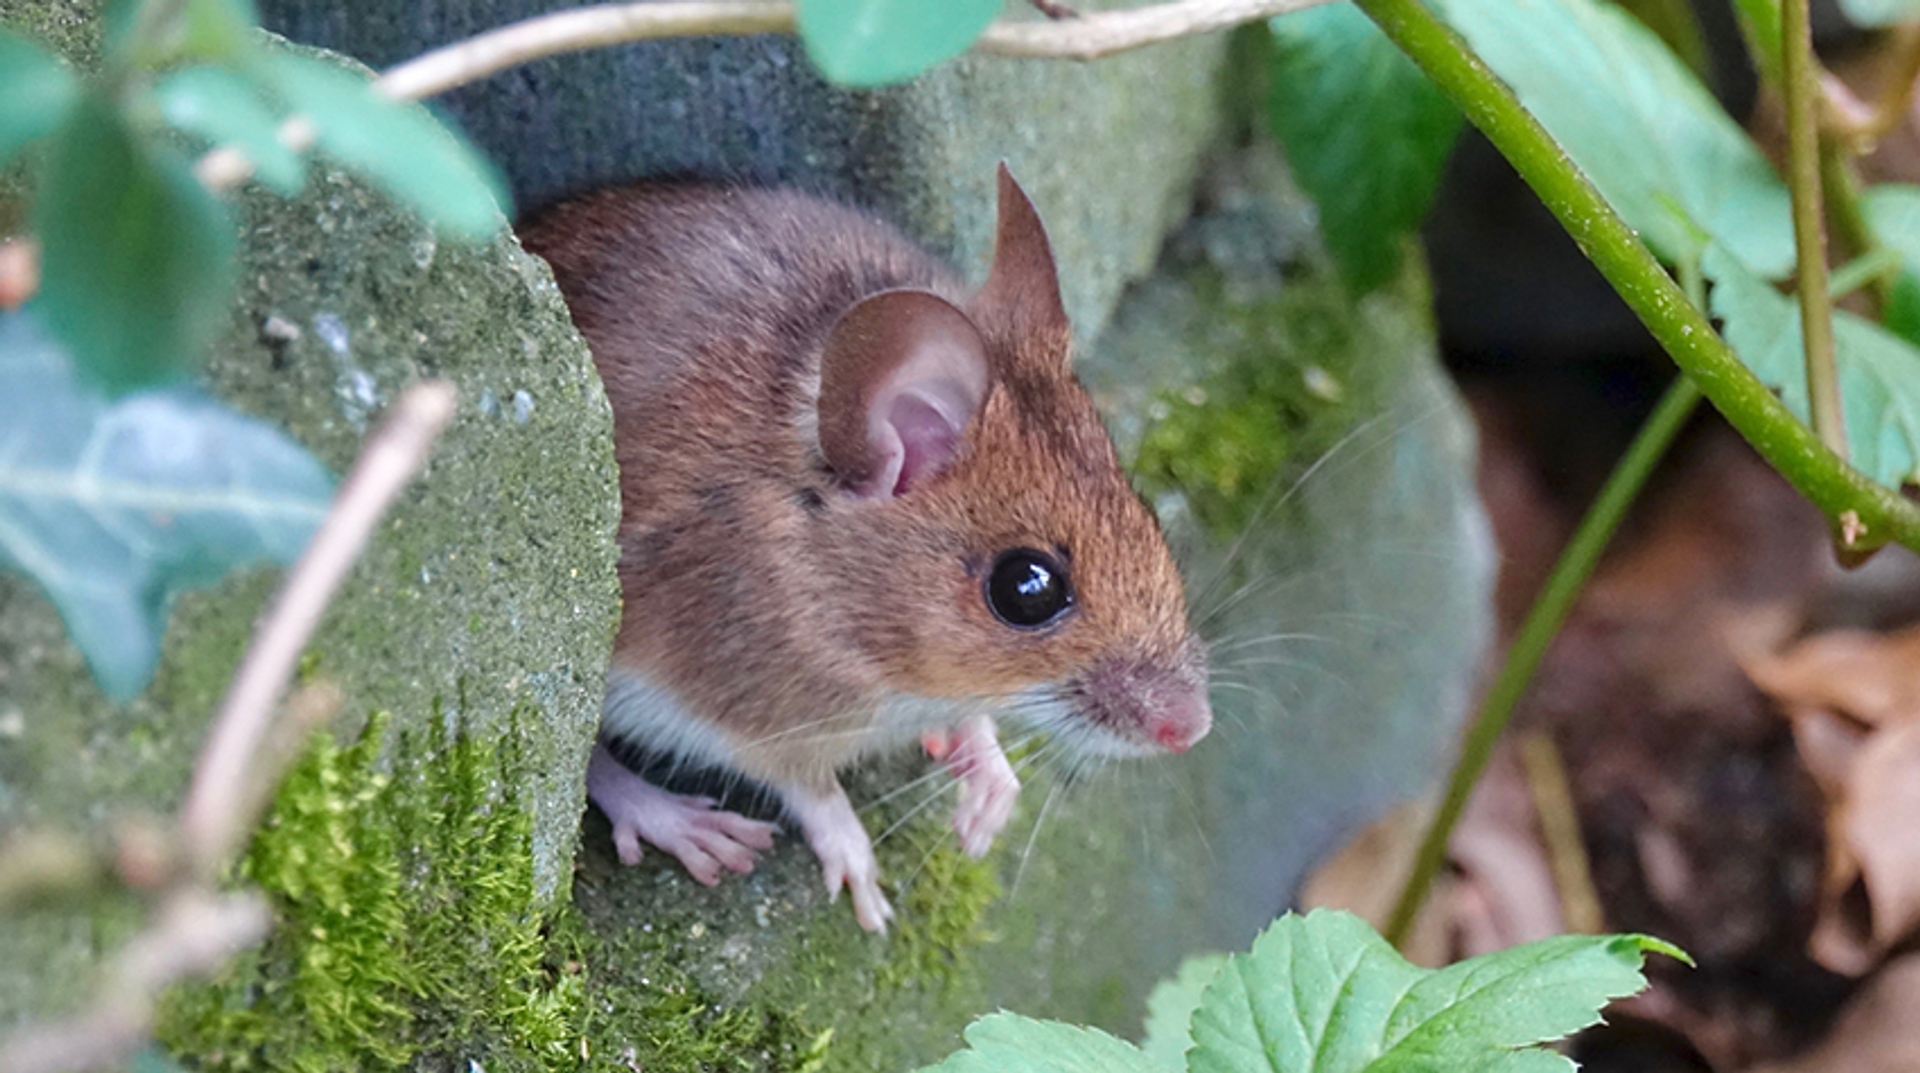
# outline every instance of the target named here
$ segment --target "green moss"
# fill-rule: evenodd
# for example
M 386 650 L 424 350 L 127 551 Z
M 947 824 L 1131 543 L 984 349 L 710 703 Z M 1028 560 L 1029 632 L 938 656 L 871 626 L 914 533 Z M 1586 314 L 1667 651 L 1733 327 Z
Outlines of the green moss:
M 1181 391 L 1162 393 L 1155 408 L 1163 414 L 1142 438 L 1134 463 L 1135 474 L 1148 494 L 1180 492 L 1198 519 L 1214 535 L 1227 538 L 1242 531 L 1310 465 L 1336 445 L 1373 406 L 1373 385 L 1361 381 L 1369 367 L 1363 317 L 1355 311 L 1354 302 L 1334 278 L 1294 282 L 1255 302 L 1228 301 L 1220 275 L 1210 268 L 1193 269 L 1194 292 L 1213 320 L 1206 336 L 1220 344 L 1209 357 L 1215 362 L 1210 373 Z
M 972 974 L 971 950 L 990 939 L 983 925 L 984 913 L 1003 894 L 994 863 L 967 857 L 957 846 L 941 820 L 925 820 L 902 830 L 891 862 L 897 869 L 903 856 L 919 863 L 910 875 L 898 897 L 898 914 L 886 960 L 879 967 L 878 980 L 883 988 L 950 986 Z
M 175 990 L 165 1003 L 159 1035 L 167 1047 L 204 1069 L 400 1069 L 425 1056 L 459 1054 L 493 1069 L 573 1069 L 586 1007 L 580 970 L 551 956 L 550 921 L 535 913 L 529 819 L 508 788 L 514 757 L 495 743 L 449 737 L 437 713 L 426 735 L 394 743 L 391 778 L 376 768 L 390 720 L 376 714 L 356 742 L 344 750 L 323 734 L 290 774 L 240 867 L 240 878 L 270 896 L 279 924 L 263 948 L 240 959 L 212 984 Z

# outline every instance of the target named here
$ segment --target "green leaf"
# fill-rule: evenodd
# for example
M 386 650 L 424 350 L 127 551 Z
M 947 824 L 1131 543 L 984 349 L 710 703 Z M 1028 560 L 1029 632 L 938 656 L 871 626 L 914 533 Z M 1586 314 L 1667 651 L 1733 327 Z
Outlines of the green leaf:
M 1563 936 L 1479 957 L 1436 971 L 1411 966 L 1368 926 L 1349 914 L 1320 910 L 1305 916 L 1285 915 L 1255 942 L 1250 953 L 1231 958 L 1210 985 L 1193 1017 L 1194 1046 L 1187 1056 L 1192 1073 L 1401 1073 L 1438 1070 L 1570 1071 L 1574 1064 L 1553 1052 L 1529 1049 L 1596 1023 L 1606 1001 L 1638 992 L 1646 985 L 1640 969 L 1646 951 L 1684 957 L 1667 944 L 1641 936 Z
M 1891 301 L 1883 312 L 1886 327 L 1909 342 L 1920 345 L 1920 186 L 1888 183 L 1873 187 L 1862 195 L 1860 204 L 1872 230 L 1882 245 L 1898 254 L 1905 265 L 1892 289 Z
M 1920 482 L 1920 350 L 1872 322 L 1841 310 L 1834 314 L 1836 361 L 1850 462 L 1865 475 L 1891 486 Z M 1715 282 L 1710 301 L 1713 315 L 1723 320 L 1723 336 L 1757 377 L 1778 391 L 1783 402 L 1801 421 L 1810 421 L 1799 304 L 1746 270 L 1716 247 L 1709 252 L 1704 268 Z
M 108 53 L 118 65 L 154 69 L 182 62 L 238 62 L 251 55 L 258 18 L 253 0 L 112 0 L 105 8 L 103 39 Z M 170 19 L 156 20 L 155 13 L 168 5 L 175 9 Z
M 1002 10 L 1004 0 L 799 0 L 797 14 L 798 32 L 814 64 L 833 82 L 855 86 L 877 86 L 906 80 L 965 51 Z
M 291 111 L 314 123 L 319 146 L 342 163 L 362 173 L 411 206 L 443 232 L 473 240 L 487 238 L 504 228 L 505 192 L 492 168 L 461 138 L 420 105 L 394 102 L 378 94 L 364 76 L 323 60 L 277 52 L 263 62 Z
M 1270 20 L 1271 33 L 1278 49 L 1267 117 L 1285 148 L 1289 167 L 1319 208 L 1321 232 L 1349 285 L 1358 292 L 1370 291 L 1389 280 L 1400 266 L 1404 237 L 1424 219 L 1462 120 L 1457 110 L 1363 13 L 1348 3 L 1314 8 Z
M 1032 1019 L 1004 1012 L 983 1017 L 967 1028 L 964 1034 L 969 1049 L 957 1052 L 937 1065 L 924 1068 L 920 1073 L 1165 1073 L 1135 1046 L 1098 1030 Z
M 20 37 L 0 31 L 0 166 L 4 166 L 21 148 L 57 129 L 78 93 L 78 82 L 74 75 L 57 57 Z
M 1188 958 L 1173 979 L 1162 981 L 1149 996 L 1142 1049 L 1156 1065 L 1172 1073 L 1186 1073 L 1185 1053 L 1191 1043 L 1190 1024 L 1192 1013 L 1198 1006 L 1205 990 L 1227 961 L 1227 956 L 1215 954 Z
M 279 120 L 261 99 L 251 81 L 227 69 L 204 65 L 178 69 L 159 80 L 154 93 L 167 124 L 217 145 L 233 144 L 253 162 L 257 178 L 284 198 L 296 195 L 303 183 L 305 171 L 301 158 L 281 143 L 277 135 Z
M 104 693 L 122 701 L 143 689 L 157 664 L 169 600 L 179 591 L 215 582 L 236 567 L 263 561 L 287 563 L 299 554 L 327 510 L 332 478 L 304 448 L 267 423 L 237 413 L 194 389 L 169 388 L 110 399 L 81 382 L 67 354 L 36 324 L 32 308 L 0 317 L 0 536 L 0 565 L 33 579 L 56 605 Z
M 1861 28 L 1877 28 L 1912 22 L 1920 18 L 1920 0 L 1840 0 L 1840 8 L 1850 22 Z
M 162 382 L 194 366 L 225 319 L 234 272 L 235 236 L 226 208 L 197 183 L 186 164 L 166 148 L 140 141 L 110 103 L 91 94 L 75 105 L 51 143 L 48 164 L 33 209 L 33 223 L 42 245 L 41 299 L 47 322 L 91 380 L 116 391 Z
M 1716 242 L 1766 278 L 1780 278 L 1791 270 L 1793 254 L 1789 192 L 1754 144 L 1655 35 L 1622 10 L 1590 0 L 1437 0 L 1437 9 L 1513 91 L 1656 254 L 1674 264 L 1695 262 Z

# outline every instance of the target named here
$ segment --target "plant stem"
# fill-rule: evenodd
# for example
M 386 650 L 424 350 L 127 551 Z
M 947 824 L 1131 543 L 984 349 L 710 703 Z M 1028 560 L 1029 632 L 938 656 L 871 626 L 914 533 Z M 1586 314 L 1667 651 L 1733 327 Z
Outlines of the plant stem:
M 1514 95 L 1454 33 L 1417 0 L 1355 0 L 1358 4 L 1502 152 L 1690 379 L 1763 457 L 1832 519 L 1843 520 L 1840 548 L 1858 554 L 1893 540 L 1920 550 L 1920 507 L 1860 473 L 1827 448 L 1741 362 L 1630 229 Z
M 1835 228 L 1842 252 L 1839 256 L 1852 258 L 1856 262 L 1880 258 L 1888 254 L 1861 208 L 1857 183 L 1850 162 L 1850 152 L 1842 137 L 1823 131 L 1820 140 L 1821 187 L 1828 217 Z M 1897 272 L 1880 271 L 1868 278 L 1877 320 L 1890 304 Z M 1828 293 L 1835 299 L 1849 291 L 1852 287 L 1841 287 L 1836 276 L 1829 278 Z
M 1529 613 L 1511 643 L 1500 671 L 1488 690 L 1453 769 L 1445 795 L 1417 853 L 1415 863 L 1382 933 L 1396 947 L 1403 943 L 1445 858 L 1448 840 L 1517 703 L 1615 531 L 1648 476 L 1694 408 L 1701 394 L 1684 372 L 1676 378 L 1615 467 L 1555 565 Z
M 1797 260 L 1796 281 L 1813 429 L 1828 449 L 1844 459 L 1848 453 L 1835 363 L 1831 300 L 1828 290 L 1817 111 L 1820 89 L 1812 49 L 1809 0 L 1781 0 L 1782 73 L 1787 125 L 1787 180 L 1790 188 Z

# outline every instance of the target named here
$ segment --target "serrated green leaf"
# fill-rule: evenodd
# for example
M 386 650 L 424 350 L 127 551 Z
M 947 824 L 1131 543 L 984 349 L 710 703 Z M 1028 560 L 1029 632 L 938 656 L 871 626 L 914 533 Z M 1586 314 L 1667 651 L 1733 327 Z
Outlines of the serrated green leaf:
M 1462 119 L 1457 110 L 1363 13 L 1348 3 L 1316 7 L 1270 20 L 1276 55 L 1267 117 L 1285 149 L 1292 172 L 1318 207 L 1321 231 L 1349 286 L 1359 292 L 1371 291 L 1393 277 L 1402 259 L 1404 236 L 1419 226 L 1431 202 Z
M 1186 1073 L 1185 1053 L 1191 1043 L 1190 1020 L 1205 990 L 1227 960 L 1226 955 L 1193 956 L 1184 962 L 1173 979 L 1162 981 L 1149 995 L 1141 1050 L 1158 1066 L 1172 1073 Z
M 1673 263 L 1697 263 L 1710 243 L 1718 243 L 1767 279 L 1789 273 L 1794 257 L 1788 191 L 1754 144 L 1655 35 L 1622 10 L 1590 0 L 1436 0 L 1437 10 L 1512 89 L 1654 253 Z
M 285 198 L 295 196 L 304 182 L 305 168 L 300 158 L 278 139 L 279 119 L 262 100 L 251 81 L 225 68 L 202 65 L 175 70 L 164 77 L 155 86 L 155 98 L 168 125 L 217 145 L 234 145 L 253 162 L 256 176 L 267 186 Z
M 291 111 L 313 122 L 320 147 L 342 163 L 362 173 L 414 208 L 444 233 L 478 241 L 504 228 L 505 191 L 490 165 L 421 105 L 395 102 L 378 95 L 365 77 L 319 59 L 277 52 L 262 61 Z
M 267 423 L 238 413 L 193 389 L 168 388 L 111 399 L 80 381 L 69 357 L 35 322 L 32 305 L 18 314 L 0 314 L 0 565 L 33 579 L 56 605 L 105 694 L 122 701 L 143 689 L 157 664 L 169 600 L 177 592 L 215 582 L 234 568 L 263 561 L 285 564 L 300 553 L 327 509 L 333 481 L 307 450 Z
M 906 80 L 965 51 L 1002 10 L 1004 0 L 798 0 L 797 29 L 811 60 L 829 80 L 847 86 L 877 86 Z
M 1048 1021 L 1040 1021 L 1005 1012 L 982 1017 L 967 1028 L 964 1034 L 968 1047 L 934 1066 L 925 1067 L 920 1073 L 1164 1073 L 1135 1046 L 1101 1031 Z
M 56 56 L 16 35 L 0 31 L 0 166 L 5 166 L 23 146 L 51 133 L 58 128 L 80 89 L 76 77 Z
M 1407 1073 L 1438 1070 L 1568 1071 L 1573 1063 L 1551 1052 L 1527 1049 L 1597 1022 L 1602 1005 L 1646 986 L 1640 969 L 1645 952 L 1670 950 L 1666 944 L 1636 936 L 1564 936 L 1476 958 L 1434 972 L 1410 965 L 1368 926 L 1349 914 L 1320 910 L 1305 916 L 1285 915 L 1255 942 L 1250 953 L 1232 957 L 1209 985 L 1193 1018 L 1194 1044 L 1187 1057 L 1191 1073 Z
M 114 391 L 159 383 L 194 367 L 225 318 L 234 274 L 235 236 L 226 208 L 198 184 L 186 163 L 166 148 L 139 140 L 110 102 L 92 94 L 81 98 L 51 141 L 46 171 L 33 207 L 33 224 L 42 246 L 41 302 L 46 321 L 89 379 Z
M 1844 311 L 1836 311 L 1833 322 L 1838 376 L 1850 463 L 1869 477 L 1891 486 L 1920 482 L 1920 350 L 1876 324 Z M 1708 253 L 1704 269 L 1715 283 L 1710 300 L 1713 315 L 1723 321 L 1723 337 L 1757 377 L 1778 391 L 1783 402 L 1801 421 L 1810 421 L 1799 304 L 1751 273 L 1716 247 Z
M 1887 27 L 1920 20 L 1920 0 L 1840 0 L 1840 8 L 1850 22 L 1859 27 L 1866 28 Z

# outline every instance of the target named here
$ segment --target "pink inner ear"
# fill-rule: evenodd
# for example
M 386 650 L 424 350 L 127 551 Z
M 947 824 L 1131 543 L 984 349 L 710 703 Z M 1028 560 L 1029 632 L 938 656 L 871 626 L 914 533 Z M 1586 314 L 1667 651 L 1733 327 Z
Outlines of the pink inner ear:
M 890 485 L 884 485 L 892 495 L 899 495 L 946 466 L 958 452 L 966 422 L 973 408 L 960 399 L 948 399 L 947 412 L 917 392 L 909 390 L 894 397 L 884 416 L 875 414 L 886 431 L 874 437 L 883 454 L 883 472 L 890 474 Z M 957 414 L 953 413 L 956 403 L 966 407 Z

